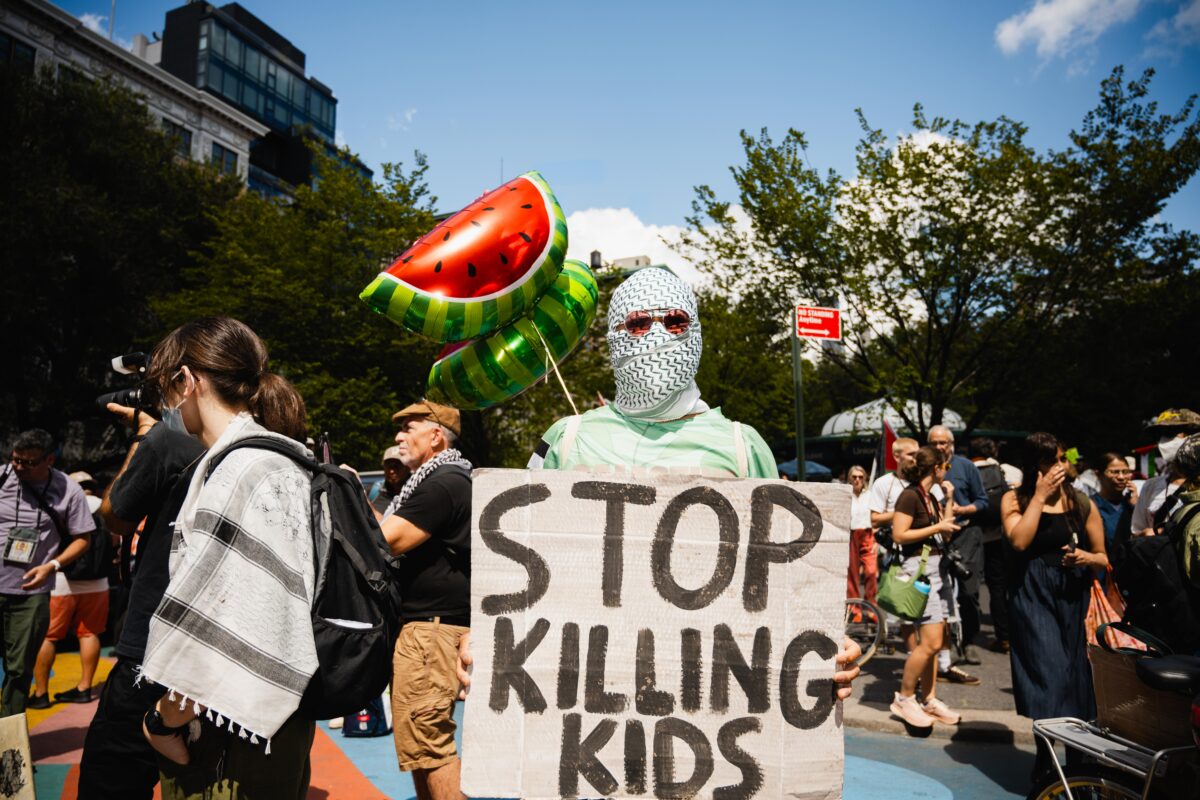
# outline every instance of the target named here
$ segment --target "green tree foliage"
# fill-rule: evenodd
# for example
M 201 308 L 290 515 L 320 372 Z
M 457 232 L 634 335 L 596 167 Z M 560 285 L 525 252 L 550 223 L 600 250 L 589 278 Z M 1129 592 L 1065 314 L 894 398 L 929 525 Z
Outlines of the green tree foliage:
M 782 141 L 742 134 L 747 163 L 732 170 L 748 225 L 707 186 L 698 187 L 684 244 L 724 290 L 759 297 L 764 311 L 783 319 L 792 301 L 841 302 L 847 346 L 826 356 L 870 395 L 927 402 L 930 415 L 904 421 L 922 435 L 951 403 L 969 413 L 969 429 L 986 417 L 999 418 L 1020 389 L 1041 390 L 1023 378 L 1036 373 L 1051 385 L 1058 365 L 1043 361 L 1052 350 L 1044 345 L 1070 322 L 1080 328 L 1111 299 L 1128 296 L 1137 288 L 1185 278 L 1200 249 L 1195 234 L 1154 221 L 1165 202 L 1200 168 L 1200 123 L 1190 99 L 1177 114 L 1160 114 L 1148 97 L 1151 71 L 1127 85 L 1119 68 L 1101 86 L 1100 101 L 1063 152 L 1037 153 L 1024 142 L 1025 126 L 1006 118 L 972 124 L 927 116 L 916 106 L 912 135 L 893 142 L 863 121 L 855 178 L 846 180 L 831 171 L 822 175 L 807 163 L 804 134 L 792 129 Z
M 216 213 L 216 232 L 197 261 L 182 273 L 182 288 L 154 302 L 166 330 L 203 314 L 227 314 L 248 323 L 268 344 L 273 369 L 291 379 L 306 400 L 311 433 L 331 432 L 336 457 L 364 468 L 376 468 L 383 449 L 393 443 L 392 413 L 423 394 L 427 373 L 438 348 L 371 312 L 357 295 L 392 258 L 433 225 L 432 203 L 424 179 L 426 162 L 418 153 L 411 171 L 398 164 L 385 164 L 382 185 L 375 185 L 343 161 L 313 147 L 316 187 L 298 186 L 293 200 L 268 200 L 248 192 Z
M 192 262 L 191 253 L 214 229 L 208 213 L 233 198 L 241 187 L 210 170 L 175 157 L 175 142 L 164 135 L 139 98 L 118 83 L 56 78 L 48 71 L 30 77 L 0 67 L 0 263 L 0 334 L 11 356 L 0 385 L 0 427 L 6 432 L 38 425 L 65 436 L 70 420 L 95 420 L 93 437 L 108 425 L 92 404 L 96 395 L 113 387 L 109 359 L 149 340 L 159 328 L 147 299 L 174 286 L 178 272 Z

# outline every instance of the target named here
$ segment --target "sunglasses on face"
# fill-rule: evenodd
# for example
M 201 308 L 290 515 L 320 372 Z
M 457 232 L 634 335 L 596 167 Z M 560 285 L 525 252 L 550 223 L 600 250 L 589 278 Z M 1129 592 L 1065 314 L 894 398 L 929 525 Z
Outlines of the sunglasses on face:
M 648 309 L 630 312 L 623 322 L 617 324 L 614 330 L 624 330 L 632 336 L 637 337 L 643 336 L 649 332 L 654 322 L 659 322 L 667 332 L 673 335 L 678 335 L 686 332 L 690 326 L 691 318 L 687 311 L 680 309 Z

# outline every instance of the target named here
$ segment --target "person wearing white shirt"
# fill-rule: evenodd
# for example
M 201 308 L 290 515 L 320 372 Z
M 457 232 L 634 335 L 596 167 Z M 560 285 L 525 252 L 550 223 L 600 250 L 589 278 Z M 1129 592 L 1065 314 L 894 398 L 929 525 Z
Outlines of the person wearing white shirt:
M 1162 473 L 1147 480 L 1142 487 L 1132 515 L 1131 528 L 1133 535 L 1154 535 L 1155 516 L 1184 481 L 1170 466 L 1181 444 L 1191 434 L 1200 432 L 1200 415 L 1188 409 L 1168 409 L 1157 416 L 1147 429 L 1148 433 L 1159 436 L 1158 448 L 1162 461 Z
M 871 484 L 869 506 L 871 525 L 877 529 L 891 525 L 896 502 L 907 483 L 899 475 L 907 464 L 915 462 L 915 456 L 920 444 L 914 439 L 903 437 L 895 440 L 892 445 L 892 452 L 897 464 L 896 471 L 883 474 Z

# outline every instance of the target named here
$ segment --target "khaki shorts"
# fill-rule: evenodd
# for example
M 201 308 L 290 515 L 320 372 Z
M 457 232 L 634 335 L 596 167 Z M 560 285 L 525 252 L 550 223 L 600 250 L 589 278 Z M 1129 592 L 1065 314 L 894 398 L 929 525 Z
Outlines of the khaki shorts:
M 396 642 L 392 688 L 393 730 L 399 767 L 403 771 L 435 769 L 457 758 L 454 736 L 456 727 L 453 717 L 453 709 L 460 687 L 456 672 L 458 644 L 469 628 L 435 622 L 411 622 L 404 625 Z

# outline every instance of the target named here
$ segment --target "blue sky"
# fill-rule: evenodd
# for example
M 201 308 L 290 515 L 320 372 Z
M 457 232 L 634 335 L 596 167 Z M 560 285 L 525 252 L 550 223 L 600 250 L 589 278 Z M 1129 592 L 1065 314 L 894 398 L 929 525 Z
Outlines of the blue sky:
M 767 128 L 778 136 L 793 126 L 808 134 L 811 164 L 850 175 L 859 131 L 854 109 L 861 106 L 871 123 L 893 136 L 909 131 L 912 105 L 921 101 L 929 114 L 975 121 L 1006 114 L 1029 125 L 1028 142 L 1041 149 L 1066 147 L 1068 133 L 1096 103 L 1099 82 L 1119 63 L 1134 77 L 1148 66 L 1157 69 L 1153 95 L 1163 110 L 1176 110 L 1200 85 L 1200 0 L 1016 0 L 1009 2 L 624 2 L 432 2 L 245 0 L 242 4 L 306 52 L 309 72 L 336 92 L 338 135 L 374 169 L 383 161 L 410 161 L 414 149 L 429 157 L 428 181 L 442 211 L 456 210 L 501 180 L 529 168 L 543 171 L 571 219 L 573 255 L 599 246 L 609 258 L 644 253 L 670 259 L 656 239 L 683 224 L 696 184 L 711 183 L 724 198 L 736 200 L 728 167 L 741 162 L 738 130 Z M 162 29 L 164 14 L 175 2 L 117 0 L 115 35 L 120 40 Z M 1169 205 L 1163 218 L 1179 227 L 1200 228 L 1200 181 L 1194 180 Z M 63 0 L 61 7 L 106 29 L 110 0 Z

